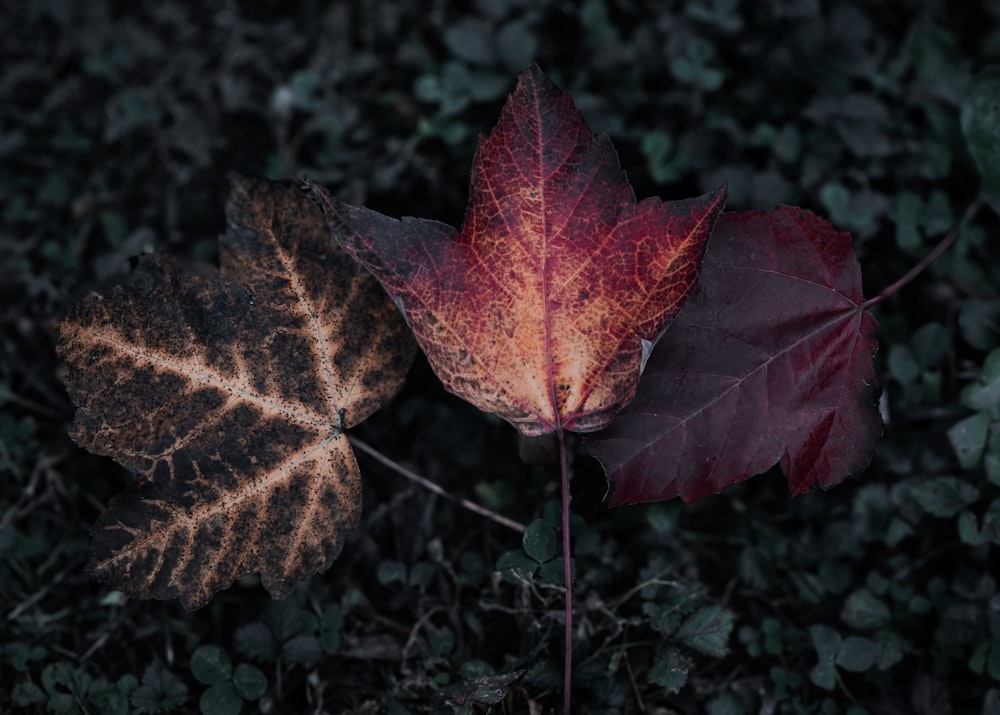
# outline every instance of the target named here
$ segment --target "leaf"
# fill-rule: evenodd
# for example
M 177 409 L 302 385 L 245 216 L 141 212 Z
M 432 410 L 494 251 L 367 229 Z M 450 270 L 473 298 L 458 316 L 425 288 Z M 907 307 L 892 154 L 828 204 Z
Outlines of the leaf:
M 725 656 L 728 651 L 728 642 L 734 623 L 734 614 L 718 606 L 708 606 L 700 609 L 688 618 L 673 636 L 686 645 L 704 654 L 719 658 Z
M 955 477 L 942 476 L 923 480 L 914 484 L 910 489 L 910 494 L 923 510 L 933 516 L 941 518 L 949 518 L 953 517 L 979 497 L 979 491 L 976 485 Z
M 982 195 L 993 205 L 994 209 L 1000 211 L 1000 67 L 986 67 L 970 81 L 963 96 L 961 110 L 961 124 L 970 153 L 982 177 Z
M 608 429 L 586 439 L 589 450 L 602 462 L 612 487 L 610 506 L 678 497 L 691 502 L 779 464 L 795 495 L 818 485 L 828 487 L 864 469 L 871 460 L 882 427 L 875 403 L 879 392 L 872 364 L 877 323 L 862 305 L 860 271 L 849 236 L 813 214 L 792 206 L 770 212 L 724 213 L 710 241 L 698 285 L 649 360 L 636 397 Z
M 246 663 L 241 663 L 235 669 L 233 675 L 233 686 L 241 698 L 250 701 L 259 699 L 266 691 L 268 683 L 265 674 L 257 667 Z
M 891 613 L 887 604 L 866 588 L 862 588 L 853 592 L 846 598 L 840 615 L 842 620 L 850 626 L 859 630 L 873 630 L 888 624 L 891 619 Z
M 948 429 L 947 435 L 960 465 L 963 469 L 970 470 L 975 468 L 981 460 L 985 451 L 989 434 L 991 420 L 989 414 L 984 411 L 965 418 L 961 420 Z
M 836 680 L 836 659 L 842 643 L 841 636 L 835 630 L 820 624 L 815 624 L 809 628 L 810 636 L 818 657 L 818 663 L 809 671 L 810 680 L 819 687 L 828 690 L 833 690 Z
M 260 621 L 254 621 L 238 628 L 234 637 L 234 645 L 239 652 L 249 658 L 265 663 L 272 663 L 277 659 L 279 651 L 279 645 L 272 630 Z
M 204 715 L 237 715 L 242 709 L 243 701 L 231 682 L 226 681 L 211 686 L 202 693 L 199 702 L 200 712 Z
M 436 374 L 448 389 L 482 410 L 505 418 L 528 437 L 561 430 L 590 431 L 605 427 L 635 392 L 635 385 L 649 351 L 679 308 L 694 282 L 706 241 L 723 204 L 725 188 L 690 200 L 663 203 L 654 197 L 637 203 L 608 137 L 591 133 L 577 107 L 535 65 L 522 72 L 493 132 L 480 141 L 472 169 L 469 205 L 461 232 L 434 221 L 409 218 L 397 220 L 340 202 L 319 186 L 312 186 L 337 241 L 375 275 L 399 305 Z
M 327 604 L 324 609 L 320 623 L 320 629 L 319 638 L 321 646 L 324 652 L 331 654 L 335 653 L 339 648 L 341 640 L 340 635 L 340 631 L 343 624 L 343 615 L 340 606 L 336 604 Z
M 158 661 L 146 667 L 143 675 L 141 685 L 131 694 L 131 703 L 138 713 L 155 713 L 166 712 L 180 707 L 187 700 L 187 686 L 174 674 L 165 668 Z
M 537 519 L 529 523 L 523 535 L 522 542 L 525 553 L 535 561 L 542 563 L 551 559 L 557 554 L 557 534 L 553 527 L 541 519 Z
M 133 486 L 112 500 L 93 528 L 90 563 L 93 575 L 136 598 L 180 598 L 186 608 L 196 608 L 241 576 L 256 571 L 273 597 L 285 596 L 295 583 L 330 566 L 359 517 L 361 493 L 358 467 L 343 430 L 365 419 L 399 388 L 414 353 L 403 325 L 373 279 L 328 241 L 322 215 L 295 186 L 234 177 L 227 209 L 228 229 L 222 240 L 221 270 L 187 270 L 159 256 L 141 256 L 126 283 L 85 297 L 61 325 L 59 352 L 66 364 L 66 387 L 78 408 L 72 437 L 91 452 L 107 455 L 139 475 Z
M 878 655 L 878 650 L 875 644 L 869 639 L 859 636 L 848 636 L 842 643 L 836 657 L 836 665 L 853 672 L 864 672 L 869 670 L 874 664 Z
M 1000 349 L 991 352 L 984 361 L 980 375 L 974 383 L 968 385 L 962 390 L 961 401 L 965 406 L 975 410 L 988 410 L 1000 403 Z
M 689 667 L 678 649 L 668 646 L 657 653 L 647 675 L 648 681 L 664 688 L 667 694 L 675 694 L 686 684 L 688 677 L 688 671 Z
M 193 675 L 199 682 L 209 685 L 213 685 L 228 680 L 232 673 L 232 663 L 227 653 L 220 646 L 206 645 L 198 648 L 192 655 L 190 666 Z

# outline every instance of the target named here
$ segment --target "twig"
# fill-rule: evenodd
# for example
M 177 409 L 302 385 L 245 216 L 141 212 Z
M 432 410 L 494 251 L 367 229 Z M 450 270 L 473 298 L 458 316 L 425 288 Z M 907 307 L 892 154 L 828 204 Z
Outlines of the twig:
M 962 226 L 972 220 L 983 204 L 980 200 L 975 200 L 966 209 L 961 220 L 947 233 L 937 246 L 903 276 L 881 291 L 878 295 L 862 303 L 862 309 L 867 309 L 879 303 L 892 296 L 910 282 L 938 258 L 953 244 L 960 234 Z
M 442 497 L 458 504 L 464 508 L 519 533 L 523 533 L 526 529 L 525 525 L 502 515 L 474 502 L 453 495 L 434 483 L 413 471 L 399 464 L 355 436 L 349 435 L 349 439 L 353 447 L 369 455 L 398 474 L 417 483 L 426 489 Z

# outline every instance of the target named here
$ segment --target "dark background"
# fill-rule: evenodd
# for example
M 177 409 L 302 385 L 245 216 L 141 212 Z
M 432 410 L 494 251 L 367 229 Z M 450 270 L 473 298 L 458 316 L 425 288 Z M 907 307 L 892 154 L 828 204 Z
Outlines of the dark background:
M 875 295 L 919 261 L 976 200 L 979 180 L 960 127 L 960 104 L 970 76 L 1000 59 L 1000 10 L 992 2 L 806 0 L 398 2 L 0 2 L 0 607 L 0 712 L 195 712 L 206 689 L 190 662 L 200 647 L 216 646 L 235 664 L 253 664 L 267 679 L 267 693 L 243 703 L 243 713 L 549 712 L 561 701 L 561 595 L 542 567 L 525 583 L 493 574 L 498 557 L 521 548 L 520 536 L 433 495 L 368 457 L 359 457 L 366 482 L 365 521 L 333 568 L 275 606 L 252 577 L 222 593 L 206 608 L 187 614 L 176 602 L 131 602 L 86 577 L 87 530 L 109 498 L 132 479 L 113 463 L 77 450 L 66 435 L 74 411 L 61 386 L 54 348 L 60 314 L 87 290 L 126 274 L 129 256 L 152 250 L 213 262 L 231 170 L 277 178 L 308 176 L 350 201 L 387 213 L 461 223 L 476 137 L 491 128 L 519 70 L 534 60 L 576 101 L 594 130 L 609 133 L 639 197 L 683 198 L 729 182 L 731 211 L 800 204 L 854 234 L 868 295 Z M 778 472 L 760 477 L 692 505 L 669 503 L 605 510 L 600 465 L 578 451 L 575 466 L 577 608 L 575 701 L 581 713 L 1000 713 L 1000 572 L 1000 448 L 995 409 L 974 412 L 960 394 L 1000 342 L 998 219 L 983 207 L 952 248 L 915 282 L 877 308 L 886 436 L 868 473 L 828 492 L 791 499 Z M 552 513 L 559 486 L 555 468 L 522 466 L 511 428 L 444 393 L 420 359 L 401 395 L 355 434 L 452 492 L 526 523 Z M 713 607 L 729 654 L 715 658 L 678 633 L 683 618 Z M 979 427 L 971 442 L 951 427 L 971 416 Z

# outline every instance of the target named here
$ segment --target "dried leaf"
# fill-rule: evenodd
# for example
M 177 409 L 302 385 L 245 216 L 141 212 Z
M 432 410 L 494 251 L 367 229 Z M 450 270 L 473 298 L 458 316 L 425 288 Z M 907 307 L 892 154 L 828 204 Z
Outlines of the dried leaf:
M 644 361 L 694 283 L 706 241 L 724 202 L 725 188 L 693 199 L 665 203 L 653 197 L 637 204 L 607 135 L 593 135 L 568 95 L 561 92 L 535 65 L 524 71 L 493 132 L 481 140 L 472 169 L 469 206 L 461 232 L 433 221 L 405 218 L 400 221 L 337 201 L 320 187 L 314 187 L 338 243 L 373 272 L 399 305 L 435 371 L 447 388 L 486 412 L 498 414 L 529 436 L 560 430 L 591 431 L 605 426 L 632 397 Z
M 85 297 L 62 323 L 59 351 L 66 364 L 66 386 L 78 409 L 72 436 L 81 446 L 114 459 L 139 475 L 135 483 L 112 501 L 94 526 L 90 562 L 94 576 L 137 598 L 180 598 L 187 608 L 196 608 L 240 577 L 255 571 L 274 598 L 287 595 L 295 583 L 330 566 L 360 516 L 361 494 L 358 466 L 343 430 L 365 419 L 400 387 L 414 350 L 404 325 L 374 280 L 329 241 L 322 215 L 295 186 L 235 177 L 227 207 L 228 229 L 222 240 L 221 271 L 191 271 L 155 255 L 140 258 L 126 283 Z

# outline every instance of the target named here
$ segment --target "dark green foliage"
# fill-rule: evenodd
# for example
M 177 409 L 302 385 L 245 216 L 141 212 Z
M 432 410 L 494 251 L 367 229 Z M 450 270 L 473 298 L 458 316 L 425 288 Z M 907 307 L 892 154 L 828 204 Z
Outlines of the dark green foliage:
M 188 689 L 184 682 L 175 675 L 166 669 L 157 661 L 147 666 L 142 677 L 141 683 L 132 694 L 130 702 L 136 713 L 162 713 L 178 709 L 187 701 Z
M 241 711 L 244 700 L 251 701 L 260 699 L 267 689 L 268 682 L 263 672 L 255 666 L 242 662 L 234 668 L 227 652 L 219 646 L 200 646 L 191 657 L 190 668 L 195 679 L 209 687 L 203 691 L 199 700 L 199 707 L 204 715 L 219 713 L 223 715 L 234 714 Z
M 981 198 L 984 202 L 952 247 L 915 281 L 875 308 L 881 327 L 878 367 L 887 429 L 879 454 L 866 475 L 826 492 L 791 500 L 777 475 L 763 476 L 690 506 L 668 503 L 604 510 L 604 480 L 592 459 L 574 461 L 575 703 L 580 712 L 777 713 L 1000 713 L 1000 283 L 996 109 L 1000 14 L 994 2 L 727 0 L 682 3 L 584 2 L 276 3 L 189 4 L 6 2 L 0 66 L 0 548 L 0 707 L 28 713 L 288 712 L 522 712 L 556 707 L 561 681 L 562 579 L 553 470 L 520 464 L 509 429 L 443 393 L 424 362 L 417 364 L 402 395 L 356 435 L 450 491 L 530 525 L 523 537 L 430 494 L 362 454 L 367 515 L 334 570 L 274 604 L 250 578 L 190 616 L 173 603 L 132 602 L 89 581 L 84 570 L 89 525 L 126 478 L 112 463 L 81 453 L 64 436 L 72 411 L 59 383 L 51 332 L 66 303 L 100 281 L 124 274 L 130 256 L 153 248 L 207 260 L 220 233 L 227 172 L 311 178 L 379 211 L 460 223 L 475 137 L 490 128 L 517 72 L 532 59 L 572 94 L 593 127 L 610 133 L 638 196 L 685 197 L 729 181 L 731 210 L 799 204 L 854 232 L 869 297 L 905 274 Z

